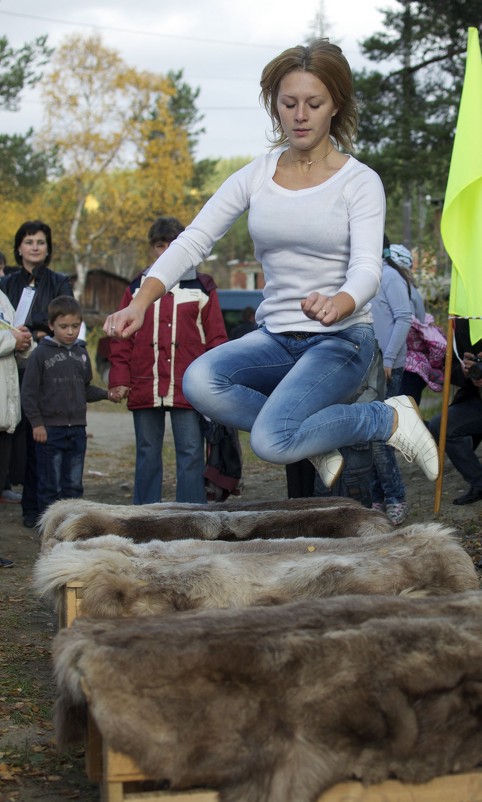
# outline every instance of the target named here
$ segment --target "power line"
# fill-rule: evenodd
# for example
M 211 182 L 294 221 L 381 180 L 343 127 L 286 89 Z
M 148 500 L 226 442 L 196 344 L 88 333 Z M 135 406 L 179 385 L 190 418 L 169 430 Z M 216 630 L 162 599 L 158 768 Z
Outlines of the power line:
M 278 45 L 272 44 L 259 44 L 202 38 L 174 34 L 160 33 L 153 31 L 148 31 L 111 26 L 101 25 L 95 23 L 77 22 L 31 14 L 0 10 L 0 14 L 8 16 L 27 19 L 31 19 L 40 22 L 46 22 L 64 25 L 71 27 L 81 27 L 92 28 L 120 33 L 124 33 L 161 38 L 177 39 L 204 44 L 212 44 L 225 46 L 246 47 L 265 49 L 270 49 L 279 47 Z
M 237 111 L 254 111 L 263 110 L 259 104 L 258 106 L 199 106 L 199 111 L 204 112 L 214 112 Z M 44 105 L 43 101 L 30 98 L 22 99 L 22 104 L 27 105 L 42 106 Z M 18 114 L 18 110 L 15 110 L 0 108 L 0 114 Z

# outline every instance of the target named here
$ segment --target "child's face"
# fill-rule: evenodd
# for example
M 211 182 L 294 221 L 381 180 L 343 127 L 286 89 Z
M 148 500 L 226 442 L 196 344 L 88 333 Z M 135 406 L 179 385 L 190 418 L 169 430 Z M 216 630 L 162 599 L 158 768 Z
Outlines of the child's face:
M 82 320 L 78 315 L 72 314 L 67 315 L 60 315 L 53 322 L 49 322 L 49 326 L 53 332 L 53 338 L 60 344 L 68 346 L 74 343 L 78 337 Z

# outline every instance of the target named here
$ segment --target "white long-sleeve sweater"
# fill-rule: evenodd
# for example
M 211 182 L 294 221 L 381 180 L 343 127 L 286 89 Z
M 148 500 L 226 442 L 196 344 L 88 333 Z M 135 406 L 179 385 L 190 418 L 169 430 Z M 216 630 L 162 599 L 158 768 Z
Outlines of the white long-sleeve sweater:
M 301 310 L 301 300 L 314 290 L 331 297 L 341 291 L 348 293 L 355 301 L 355 311 L 351 316 L 330 327 L 329 331 L 341 330 L 355 323 L 371 321 L 368 302 L 377 292 L 380 284 L 385 205 L 385 197 L 381 180 L 373 170 L 350 157 L 341 169 L 325 182 L 309 189 L 287 190 L 272 180 L 282 150 L 278 149 L 255 160 L 229 177 L 186 229 L 154 264 L 148 276 L 160 279 L 169 290 L 188 268 L 199 263 L 208 256 L 214 244 L 245 210 L 249 208 L 248 225 L 255 248 L 255 256 L 262 265 L 265 279 L 264 299 L 257 311 L 257 322 L 264 325 L 272 332 L 292 331 L 327 332 L 318 321 L 309 320 Z

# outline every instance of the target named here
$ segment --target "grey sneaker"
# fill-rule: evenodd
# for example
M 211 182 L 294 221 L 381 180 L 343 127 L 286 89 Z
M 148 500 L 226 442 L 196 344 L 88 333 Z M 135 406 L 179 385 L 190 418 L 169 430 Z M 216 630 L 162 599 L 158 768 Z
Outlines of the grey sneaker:
M 404 522 L 408 516 L 409 512 L 409 506 L 407 502 L 399 502 L 397 503 L 387 504 L 386 509 L 386 514 L 392 523 L 397 526 Z
M 22 498 L 22 494 L 14 491 L 10 489 L 4 489 L 0 496 L 0 503 L 20 503 Z
M 319 474 L 325 486 L 330 489 L 336 481 L 343 469 L 344 461 L 343 457 L 338 450 L 334 450 L 327 453 L 314 456 L 309 458 L 310 462 L 312 463 Z
M 386 443 L 400 451 L 408 462 L 416 462 L 430 480 L 435 481 L 439 474 L 439 455 L 437 446 L 434 439 L 422 420 L 416 402 L 410 396 L 402 395 L 387 399 L 384 403 L 395 409 L 398 414 L 398 427 Z

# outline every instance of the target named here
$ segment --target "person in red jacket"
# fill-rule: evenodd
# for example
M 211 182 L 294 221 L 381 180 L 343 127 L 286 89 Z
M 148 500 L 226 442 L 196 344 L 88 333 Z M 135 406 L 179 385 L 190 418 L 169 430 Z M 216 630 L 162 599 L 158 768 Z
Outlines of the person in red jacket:
M 182 391 L 182 381 L 185 370 L 197 357 L 228 339 L 214 281 L 210 275 L 191 270 L 167 295 L 150 307 L 143 325 L 134 337 L 124 340 L 110 340 L 110 357 L 109 388 L 118 400 L 127 397 L 127 405 L 133 414 L 136 443 L 136 462 L 133 503 L 138 504 L 156 503 L 162 501 L 163 464 L 162 457 L 166 412 L 169 412 L 176 453 L 176 502 L 205 503 L 206 495 L 204 475 L 205 463 L 204 439 L 201 416 L 186 400 Z M 185 228 L 175 217 L 160 217 L 150 227 L 148 237 L 154 261 Z M 135 278 L 125 292 L 119 308 L 127 307 L 143 282 L 147 269 Z

